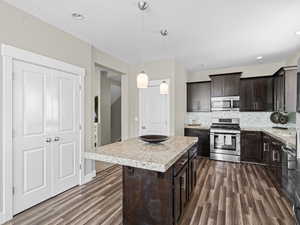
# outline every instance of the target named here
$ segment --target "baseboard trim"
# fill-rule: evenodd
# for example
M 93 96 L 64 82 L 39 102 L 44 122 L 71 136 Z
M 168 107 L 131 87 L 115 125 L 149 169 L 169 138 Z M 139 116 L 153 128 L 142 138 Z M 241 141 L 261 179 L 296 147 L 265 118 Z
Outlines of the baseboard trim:
M 95 177 L 96 177 L 96 170 L 94 170 L 88 174 L 84 176 L 84 183 L 82 184 L 85 184 L 89 182 Z
M 4 217 L 3 212 L 0 212 L 0 224 L 2 224 L 6 222 L 8 221 L 5 221 L 5 215 Z
M 7 222 L 13 218 L 9 218 L 8 215 L 6 215 L 3 211 L 1 212 L 0 213 L 0 224 L 3 224 Z

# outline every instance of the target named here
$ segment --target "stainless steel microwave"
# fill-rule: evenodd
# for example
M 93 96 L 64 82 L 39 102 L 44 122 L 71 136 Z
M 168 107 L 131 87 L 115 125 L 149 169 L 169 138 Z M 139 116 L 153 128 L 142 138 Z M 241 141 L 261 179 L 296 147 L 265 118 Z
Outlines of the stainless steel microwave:
M 212 97 L 211 99 L 211 103 L 212 111 L 239 111 L 240 103 L 240 97 L 238 96 L 230 96 L 228 97 Z

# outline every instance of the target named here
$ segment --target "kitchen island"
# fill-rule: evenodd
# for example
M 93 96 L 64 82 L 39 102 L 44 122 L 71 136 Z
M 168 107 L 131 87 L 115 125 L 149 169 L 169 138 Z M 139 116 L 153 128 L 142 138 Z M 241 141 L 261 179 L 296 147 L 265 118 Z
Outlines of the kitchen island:
M 183 215 L 188 202 L 191 197 L 193 190 L 197 180 L 196 172 L 199 162 L 197 155 L 197 145 L 196 147 L 197 138 L 188 137 L 175 136 L 160 144 L 152 144 L 146 143 L 136 138 L 103 146 L 98 148 L 93 152 L 86 152 L 85 157 L 89 159 L 118 164 L 123 166 L 123 225 L 174 225 L 179 223 Z

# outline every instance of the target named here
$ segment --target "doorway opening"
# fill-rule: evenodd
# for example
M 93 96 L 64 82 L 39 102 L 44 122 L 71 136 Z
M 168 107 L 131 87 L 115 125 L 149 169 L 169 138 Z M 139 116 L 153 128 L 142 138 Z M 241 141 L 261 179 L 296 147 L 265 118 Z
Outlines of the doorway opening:
M 96 85 L 95 101 L 94 103 L 95 109 L 94 124 L 95 128 L 94 133 L 95 140 L 94 141 L 94 146 L 97 147 L 121 141 L 121 119 L 122 113 L 121 106 L 122 108 L 121 85 L 121 78 L 122 74 L 120 73 L 103 67 L 97 66 L 96 74 L 97 72 Z M 96 161 L 96 172 L 99 172 L 108 167 L 112 165 L 107 163 Z

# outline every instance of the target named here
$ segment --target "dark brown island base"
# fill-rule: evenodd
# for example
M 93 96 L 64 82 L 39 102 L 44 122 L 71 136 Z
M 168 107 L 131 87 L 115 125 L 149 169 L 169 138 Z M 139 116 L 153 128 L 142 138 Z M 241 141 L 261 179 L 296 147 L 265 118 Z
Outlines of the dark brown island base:
M 165 172 L 158 172 L 130 167 L 123 166 L 123 225 L 176 225 L 181 219 L 188 202 L 191 198 L 197 177 L 196 175 L 196 171 L 199 164 L 199 159 L 197 159 L 197 147 L 192 147 L 189 151 L 170 168 Z
M 192 196 L 197 180 L 196 173 L 200 160 L 197 154 L 196 138 L 186 137 L 171 137 L 167 142 L 158 145 L 142 143 L 137 139 L 132 139 L 121 144 L 112 144 L 108 147 L 103 146 L 95 152 L 90 152 L 86 154 L 86 158 L 90 159 L 106 161 L 123 165 L 123 225 L 175 225 L 179 223 Z M 134 146 L 130 151 L 130 146 Z

